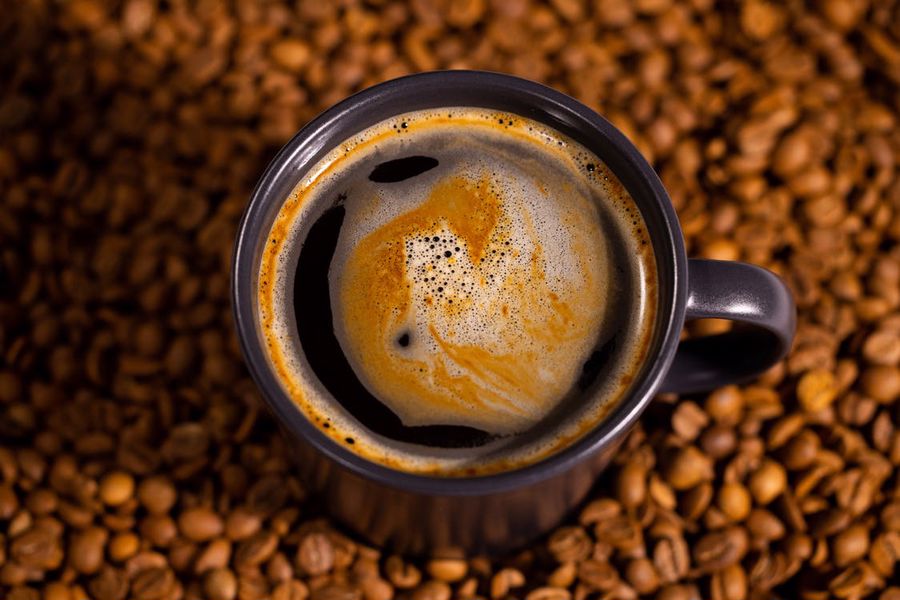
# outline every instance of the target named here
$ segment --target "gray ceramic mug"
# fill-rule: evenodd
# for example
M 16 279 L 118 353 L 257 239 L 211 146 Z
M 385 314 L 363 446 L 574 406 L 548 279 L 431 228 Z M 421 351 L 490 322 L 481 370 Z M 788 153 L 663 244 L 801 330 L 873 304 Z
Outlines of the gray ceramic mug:
M 782 358 L 788 350 L 795 330 L 795 307 L 789 291 L 779 278 L 762 268 L 742 263 L 687 259 L 677 216 L 656 173 L 625 136 L 597 114 L 567 95 L 536 83 L 492 72 L 448 71 L 413 75 L 371 87 L 330 108 L 303 128 L 274 158 L 256 187 L 239 227 L 233 263 L 233 306 L 242 349 L 251 372 L 290 444 L 302 475 L 313 490 L 321 494 L 332 517 L 376 544 L 409 553 L 439 552 L 445 548 L 498 552 L 526 543 L 555 526 L 586 497 L 598 473 L 608 464 L 623 438 L 657 391 L 696 392 L 754 377 Z M 659 303 L 650 352 L 630 390 L 600 424 L 572 445 L 534 464 L 506 472 L 467 478 L 443 478 L 399 471 L 366 460 L 328 438 L 310 423 L 284 391 L 265 354 L 258 318 L 256 290 L 261 253 L 276 213 L 308 168 L 346 138 L 396 114 L 432 108 L 458 106 L 481 107 L 513 113 L 542 122 L 580 142 L 603 160 L 622 182 L 638 206 L 649 229 L 658 267 Z M 739 322 L 729 333 L 678 343 L 685 319 L 721 317 Z M 314 220 L 328 207 L 322 206 L 320 211 L 309 211 L 307 219 Z

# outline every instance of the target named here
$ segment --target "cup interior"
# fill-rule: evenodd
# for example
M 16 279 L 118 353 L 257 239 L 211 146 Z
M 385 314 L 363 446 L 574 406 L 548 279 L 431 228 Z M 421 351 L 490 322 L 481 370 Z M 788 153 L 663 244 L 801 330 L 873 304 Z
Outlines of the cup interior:
M 450 494 L 478 494 L 549 477 L 609 445 L 624 434 L 649 401 L 672 360 L 683 322 L 686 284 L 686 256 L 676 214 L 658 177 L 633 145 L 607 121 L 572 98 L 534 82 L 495 73 L 464 71 L 448 71 L 413 75 L 374 86 L 347 99 L 318 116 L 289 141 L 268 166 L 253 193 L 238 230 L 232 276 L 232 299 L 238 333 L 245 359 L 265 399 L 283 426 L 346 468 L 386 484 L 433 493 Z M 595 428 L 574 443 L 547 458 L 512 471 L 469 478 L 444 478 L 403 472 L 373 463 L 331 440 L 310 423 L 283 390 L 265 352 L 257 313 L 257 275 L 268 232 L 281 206 L 307 170 L 343 140 L 396 114 L 434 108 L 459 106 L 478 107 L 513 113 L 545 124 L 578 141 L 604 161 L 628 191 L 641 212 L 650 234 L 658 270 L 658 301 L 656 321 L 647 358 L 629 391 Z M 323 387 L 317 393 L 329 394 Z

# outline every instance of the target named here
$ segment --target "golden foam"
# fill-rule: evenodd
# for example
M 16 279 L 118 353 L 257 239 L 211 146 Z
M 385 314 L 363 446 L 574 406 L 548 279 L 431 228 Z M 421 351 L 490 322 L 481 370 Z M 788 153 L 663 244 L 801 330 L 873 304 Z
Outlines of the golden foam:
M 576 257 L 577 267 L 562 284 L 551 285 L 547 276 L 548 261 L 526 205 L 494 186 L 486 172 L 476 180 L 454 174 L 439 181 L 423 203 L 371 232 L 353 247 L 339 276 L 338 314 L 344 349 L 366 386 L 408 425 L 465 425 L 500 434 L 522 431 L 538 422 L 571 390 L 597 338 L 605 296 L 602 287 L 604 252 L 598 221 L 576 210 L 564 211 L 567 221 L 564 239 Z M 444 236 L 448 230 L 460 249 L 448 258 L 456 271 L 445 294 L 434 295 L 434 288 L 409 273 L 407 256 L 409 240 Z M 508 246 L 510 212 L 520 210 L 519 221 L 526 224 L 529 256 L 520 256 L 521 239 Z M 488 251 L 501 249 L 508 264 L 499 267 L 484 260 Z M 396 339 L 412 330 L 411 348 L 399 346 Z M 498 282 L 490 275 L 504 275 Z

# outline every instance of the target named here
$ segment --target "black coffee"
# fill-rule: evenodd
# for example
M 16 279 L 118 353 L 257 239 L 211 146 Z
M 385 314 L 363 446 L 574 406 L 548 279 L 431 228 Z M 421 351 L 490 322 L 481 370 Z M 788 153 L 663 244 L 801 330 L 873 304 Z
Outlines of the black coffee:
M 305 316 L 297 321 L 299 339 L 312 369 L 328 390 L 353 417 L 375 433 L 397 441 L 441 447 L 465 447 L 482 445 L 495 437 L 484 431 L 469 427 L 448 425 L 408 426 L 364 386 L 350 364 L 339 343 L 334 330 L 328 274 L 346 212 L 342 205 L 337 205 L 324 213 L 311 227 L 300 254 L 294 285 L 294 305 L 296 314 Z M 410 333 L 402 333 L 395 342 L 400 348 L 407 347 L 412 343 Z
M 406 115 L 384 122 L 345 142 L 309 172 L 277 217 L 260 276 L 260 314 L 268 339 L 269 353 L 286 387 L 313 423 L 363 456 L 407 470 L 449 475 L 504 470 L 539 460 L 561 448 L 597 423 L 628 387 L 644 356 L 654 319 L 656 272 L 644 223 L 632 200 L 596 156 L 563 135 L 519 116 L 456 108 Z M 310 380 L 317 379 L 330 395 L 319 394 Z

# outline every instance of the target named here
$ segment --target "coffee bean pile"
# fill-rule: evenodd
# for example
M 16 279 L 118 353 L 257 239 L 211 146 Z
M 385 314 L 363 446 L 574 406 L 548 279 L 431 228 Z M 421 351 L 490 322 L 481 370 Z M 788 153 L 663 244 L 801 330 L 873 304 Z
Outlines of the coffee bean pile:
M 895 0 L 633 0 L 417 0 L 265 1 L 249 0 L 31 0 L 6 4 L 0 14 L 0 562 L 0 597 L 12 600 L 260 600 L 501 600 L 848 598 L 900 600 L 900 479 L 900 164 L 900 3 Z M 790 357 L 752 384 L 691 397 L 662 396 L 654 402 L 583 510 L 546 539 L 506 559 L 453 556 L 422 560 L 390 555 L 334 530 L 304 490 L 241 362 L 234 339 L 227 293 L 230 252 L 237 221 L 257 177 L 279 146 L 317 112 L 355 90 L 411 71 L 467 67 L 511 72 L 561 88 L 612 119 L 651 160 L 671 193 L 692 256 L 752 261 L 782 274 L 797 295 L 800 328 Z M 704 320 L 688 327 L 691 335 L 724 331 L 728 323 Z

